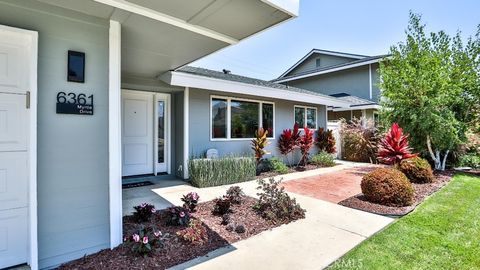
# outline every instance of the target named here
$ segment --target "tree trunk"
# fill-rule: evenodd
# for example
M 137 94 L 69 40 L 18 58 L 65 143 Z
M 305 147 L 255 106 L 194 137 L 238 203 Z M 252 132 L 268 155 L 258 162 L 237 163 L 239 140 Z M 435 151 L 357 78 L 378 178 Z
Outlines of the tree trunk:
M 445 153 L 442 164 L 441 169 L 443 171 L 445 170 L 447 157 L 448 157 L 450 149 L 449 151 L 448 149 Z
M 435 154 L 432 149 L 430 136 L 428 134 L 427 139 L 427 147 L 431 157 L 434 162 L 435 166 L 435 170 L 441 170 L 441 166 L 440 151 L 435 151 Z

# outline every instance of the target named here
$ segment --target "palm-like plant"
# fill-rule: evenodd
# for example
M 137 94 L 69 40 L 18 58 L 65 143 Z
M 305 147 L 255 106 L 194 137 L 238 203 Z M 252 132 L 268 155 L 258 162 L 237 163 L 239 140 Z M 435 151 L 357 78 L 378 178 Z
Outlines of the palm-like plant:
M 278 146 L 280 153 L 286 157 L 290 153 L 297 147 L 300 136 L 299 126 L 296 122 L 295 124 L 292 131 L 292 129 L 285 129 L 280 136 L 278 143 Z
M 309 153 L 312 147 L 314 142 L 313 135 L 314 132 L 307 127 L 304 127 L 304 132 L 303 136 L 300 137 L 299 142 L 299 146 L 302 155 L 299 163 L 300 165 L 305 166 L 307 162 Z
M 403 134 L 403 130 L 397 123 L 393 123 L 392 126 L 385 136 L 380 142 L 378 148 L 378 159 L 383 163 L 391 165 L 395 165 L 399 164 L 402 160 L 417 156 L 417 154 L 412 154 L 411 151 L 412 150 L 409 146 L 408 139 L 408 134 Z
M 326 130 L 323 128 L 319 128 L 317 132 L 317 135 L 316 144 L 320 151 L 324 151 L 331 154 L 336 153 L 336 148 L 335 144 L 336 144 L 335 138 L 333 135 L 333 131 L 328 129 Z
M 255 133 L 255 137 L 252 141 L 252 149 L 254 150 L 257 163 L 258 164 L 259 164 L 263 156 L 268 153 L 264 149 L 268 144 L 268 138 L 267 140 L 268 131 L 262 128 L 259 128 Z

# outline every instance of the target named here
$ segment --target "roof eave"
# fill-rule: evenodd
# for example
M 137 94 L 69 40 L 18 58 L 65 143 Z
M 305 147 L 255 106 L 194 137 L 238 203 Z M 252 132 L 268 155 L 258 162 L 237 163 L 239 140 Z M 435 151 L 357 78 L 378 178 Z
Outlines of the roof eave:
M 160 76 L 159 79 L 171 85 L 176 86 L 197 88 L 217 91 L 236 94 L 241 94 L 266 97 L 273 99 L 280 99 L 305 103 L 323 105 L 337 107 L 349 107 L 351 104 L 347 102 L 339 100 L 335 98 L 325 96 L 321 96 L 313 94 L 303 93 L 269 87 L 250 84 L 239 82 L 225 80 L 187 73 L 179 71 L 170 71 Z
M 329 111 L 339 112 L 344 111 L 358 110 L 373 109 L 378 110 L 382 107 L 380 105 L 376 104 L 368 104 L 364 105 L 352 105 L 348 107 L 337 107 L 329 108 Z

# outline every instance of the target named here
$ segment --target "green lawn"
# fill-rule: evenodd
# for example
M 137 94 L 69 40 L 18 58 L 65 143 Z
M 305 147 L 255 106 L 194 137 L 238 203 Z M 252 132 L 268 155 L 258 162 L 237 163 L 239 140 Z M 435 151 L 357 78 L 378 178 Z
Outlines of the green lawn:
M 476 269 L 480 269 L 480 177 L 474 177 L 458 173 L 446 187 L 429 198 L 410 214 L 400 219 L 382 231 L 362 243 L 333 264 L 329 269 Z

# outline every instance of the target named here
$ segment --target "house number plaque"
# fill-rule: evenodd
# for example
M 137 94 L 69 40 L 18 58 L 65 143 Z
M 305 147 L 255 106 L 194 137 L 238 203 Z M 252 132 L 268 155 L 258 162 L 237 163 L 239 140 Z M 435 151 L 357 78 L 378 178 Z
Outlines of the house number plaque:
M 58 92 L 56 99 L 57 99 L 56 108 L 56 114 L 66 114 L 89 115 L 94 115 L 94 101 L 93 94 L 88 96 L 87 94 L 81 93 L 78 94 L 70 92 L 71 93 L 62 92 Z

